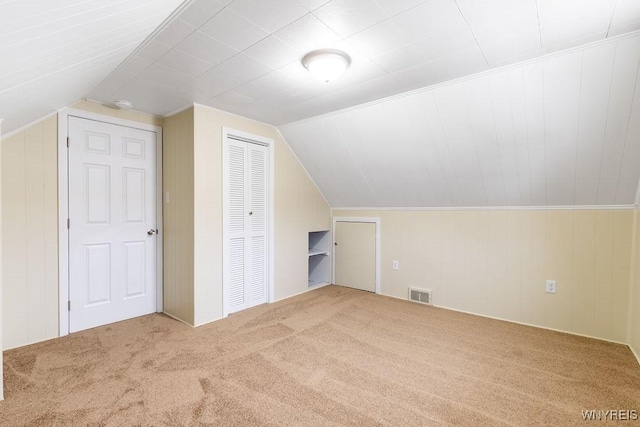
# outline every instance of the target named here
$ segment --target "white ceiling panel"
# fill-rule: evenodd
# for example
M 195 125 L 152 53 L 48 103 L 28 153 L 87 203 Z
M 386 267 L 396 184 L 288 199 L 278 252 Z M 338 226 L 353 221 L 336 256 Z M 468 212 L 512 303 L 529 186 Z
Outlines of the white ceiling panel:
M 308 13 L 307 9 L 294 0 L 280 0 L 276 2 L 268 2 L 261 0 L 235 0 L 229 7 L 235 12 L 267 31 L 273 33 Z
M 584 50 L 582 60 L 582 69 L 580 103 L 580 111 L 576 160 L 575 185 L 575 200 L 576 204 L 596 205 L 598 200 L 598 181 L 600 177 L 600 168 L 607 122 L 607 115 L 615 51 L 615 44 L 604 44 Z
M 292 48 L 275 36 L 272 35 L 261 40 L 244 51 L 244 54 L 274 69 L 277 69 L 297 61 L 299 54 Z
M 188 54 L 178 50 L 173 49 L 157 61 L 157 64 L 170 68 L 185 75 L 189 78 L 194 78 L 204 73 L 213 67 L 210 63 L 204 61 L 193 57 Z M 161 67 L 151 67 L 151 69 L 159 68 Z
M 188 75 L 192 80 L 182 86 L 185 98 L 278 125 L 356 105 L 362 102 L 417 89 L 481 72 L 489 69 L 539 57 L 548 52 L 590 41 L 603 40 L 615 27 L 615 34 L 640 28 L 640 21 L 633 0 L 580 1 L 528 0 L 488 0 L 480 3 L 468 0 L 286 0 L 275 2 L 252 0 L 196 0 L 190 2 L 176 19 L 121 65 L 122 69 L 137 75 L 149 67 L 166 66 Z M 352 56 L 353 64 L 339 81 L 318 85 L 300 63 L 306 53 L 318 48 L 342 48 Z M 232 60 L 241 54 L 264 65 L 263 74 L 246 73 L 241 68 L 223 72 L 214 68 L 203 71 L 206 64 L 227 69 L 242 66 L 243 61 Z M 108 80 L 87 95 L 108 103 L 116 97 Z M 278 90 L 257 90 L 254 80 L 272 83 Z M 149 112 L 158 114 L 167 109 L 157 103 L 157 108 Z M 223 96 L 221 91 L 230 91 L 244 96 Z M 141 71 L 142 59 L 154 61 Z M 244 95 L 256 100 L 248 108 Z M 172 53 L 172 48 L 188 55 Z M 253 94 L 242 94 L 248 87 Z M 373 85 L 369 80 L 384 81 Z M 270 79 L 260 79 L 270 73 Z
M 195 28 L 199 28 L 209 20 L 216 15 L 229 4 L 233 0 L 194 0 L 189 5 L 180 15 L 181 18 Z
M 617 0 L 615 9 L 608 34 L 608 37 L 610 37 L 622 34 L 639 29 L 640 27 L 640 3 L 636 0 Z
M 345 180 L 338 197 L 327 187 L 319 186 L 333 207 L 561 206 L 607 204 L 628 205 L 634 202 L 640 170 L 640 96 L 635 90 L 640 60 L 640 34 L 541 58 L 537 60 L 363 106 L 279 127 L 294 150 L 304 149 L 307 158 L 323 155 L 317 141 L 332 140 L 337 132 L 353 157 L 353 168 L 361 172 L 372 193 L 368 199 Z M 312 175 L 317 182 L 325 182 L 327 172 L 317 165 Z M 323 123 L 332 122 L 338 128 L 330 135 L 322 135 Z M 316 144 L 307 143 L 311 133 Z
M 383 10 L 374 0 L 334 0 L 327 3 L 312 13 L 339 35 L 344 38 L 370 27 L 380 22 L 388 16 Z
M 261 40 L 269 35 L 267 31 L 254 24 L 249 20 L 243 17 L 229 8 L 225 8 L 217 14 L 200 28 L 199 30 L 215 39 L 224 43 L 239 51 L 241 51 Z
M 298 51 L 298 53 L 304 55 L 305 53 L 315 49 L 324 48 L 342 39 L 324 23 L 313 15 L 308 14 L 284 28 L 275 33 L 277 37 Z
M 608 108 L 605 138 L 601 162 L 598 192 L 598 204 L 615 204 L 623 153 L 630 120 L 639 120 L 630 116 L 640 56 L 640 37 L 625 38 L 617 43 L 614 60 Z
M 412 40 L 401 27 L 392 20 L 389 19 L 378 24 L 370 27 L 348 38 L 347 40 L 365 54 L 371 57 L 375 57 L 387 52 L 399 49 L 399 47 L 411 44 Z
M 180 42 L 175 48 L 178 51 L 188 54 L 196 59 L 207 62 L 213 66 L 220 64 L 238 53 L 238 51 L 223 43 L 199 31 L 196 31 Z M 139 57 L 137 56 L 129 61 L 134 61 Z M 128 62 L 123 66 L 127 67 Z
M 144 0 L 133 2 L 118 0 L 51 1 L 37 0 L 23 0 L 0 4 L 0 54 L 2 58 L 0 69 L 0 117 L 4 117 L 3 131 L 10 132 L 42 116 L 42 111 L 50 112 L 65 106 L 86 95 L 106 77 L 165 20 L 180 6 L 182 0 Z M 17 93 L 26 101 L 12 104 L 5 101 L 15 98 Z
M 640 141 L 640 120 L 630 120 L 626 135 L 622 159 L 622 163 L 619 174 L 615 200 L 617 204 L 625 203 L 626 200 L 631 200 L 635 199 L 638 189 L 638 170 L 640 170 L 640 144 L 637 143 Z M 640 85 L 640 74 L 636 79 L 634 99 L 632 105 L 631 117 L 635 118 L 640 117 Z
M 7 133 L 51 110 L 88 96 L 109 105 L 119 98 L 131 100 L 139 110 L 162 115 L 197 102 L 290 129 L 293 147 L 334 206 L 419 206 L 626 204 L 637 187 L 640 154 L 637 141 L 638 96 L 635 91 L 640 53 L 640 7 L 637 0 L 286 0 L 275 2 L 243 0 L 22 0 L 0 3 L 0 116 L 6 119 L 2 129 Z M 342 78 L 327 85 L 314 79 L 301 64 L 302 56 L 317 48 L 339 48 L 351 55 L 352 64 Z M 389 96 L 400 96 L 373 105 L 358 105 Z M 398 140 L 404 145 L 388 146 L 385 142 Z M 302 148 L 304 138 L 315 142 Z
M 537 0 L 541 31 L 542 44 L 546 52 L 550 52 L 560 49 L 571 47 L 584 42 L 606 37 L 616 4 L 616 0 Z

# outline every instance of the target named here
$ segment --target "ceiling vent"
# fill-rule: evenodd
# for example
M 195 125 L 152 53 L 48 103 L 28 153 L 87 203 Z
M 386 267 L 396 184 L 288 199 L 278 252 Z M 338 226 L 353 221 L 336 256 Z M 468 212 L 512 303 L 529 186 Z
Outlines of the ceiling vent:
M 432 290 L 427 290 L 409 287 L 409 299 L 410 301 L 428 305 L 432 305 Z

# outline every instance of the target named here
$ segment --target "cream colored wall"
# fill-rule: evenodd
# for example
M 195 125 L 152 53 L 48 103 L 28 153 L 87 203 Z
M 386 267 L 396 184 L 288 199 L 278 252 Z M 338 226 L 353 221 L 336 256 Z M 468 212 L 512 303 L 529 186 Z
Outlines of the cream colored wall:
M 640 211 L 634 210 L 634 241 L 633 264 L 634 269 L 631 281 L 630 298 L 630 305 L 628 321 L 629 325 L 629 331 L 628 342 L 640 364 Z
M 58 267 L 57 138 L 57 115 L 52 115 L 2 140 L 1 174 L 2 232 L 3 241 L 2 262 L 5 267 L 2 271 L 2 310 L 3 348 L 7 349 L 29 344 L 59 336 L 58 329 Z M 110 109 L 94 102 L 82 100 L 71 106 L 74 108 L 156 125 L 161 122 L 160 118 L 142 113 Z
M 2 231 L 1 226 L 2 222 L 1 205 L 0 207 L 0 400 L 4 400 L 3 377 L 3 360 L 2 345 L 3 341 L 2 328 L 3 323 L 2 318 L 3 309 L 2 308 Z M 1 174 L 1 159 L 2 135 L 1 128 L 3 119 L 0 117 L 0 176 Z M 1 204 L 1 187 L 0 189 L 0 206 Z
M 164 247 L 163 260 L 164 276 L 163 283 L 164 311 L 169 314 L 190 324 L 194 324 L 194 268 L 193 264 L 194 254 L 194 134 L 194 120 L 193 109 L 189 109 L 164 120 L 163 133 L 163 191 L 170 194 L 169 203 L 163 202 L 163 217 Z
M 307 272 L 308 232 L 330 228 L 330 210 L 326 202 L 305 172 L 278 131 L 274 127 L 204 106 L 195 105 L 195 226 L 197 231 L 195 245 L 195 300 L 196 326 L 222 317 L 222 128 L 226 127 L 273 139 L 275 143 L 274 175 L 275 223 L 275 299 L 279 300 L 308 290 Z
M 633 214 L 631 210 L 532 210 L 504 211 L 334 211 L 333 216 L 372 216 L 381 218 L 381 293 L 406 299 L 408 286 L 433 289 L 434 305 L 524 323 L 621 342 L 627 342 L 627 321 Z M 558 294 L 545 294 L 545 279 L 557 280 Z M 391 270 L 392 260 L 399 260 L 399 271 Z
M 2 228 L 3 242 L 2 262 L 5 267 L 2 272 L 3 294 L 3 347 L 7 349 L 52 338 L 58 336 L 58 308 L 57 171 L 57 116 L 53 115 L 2 141 Z

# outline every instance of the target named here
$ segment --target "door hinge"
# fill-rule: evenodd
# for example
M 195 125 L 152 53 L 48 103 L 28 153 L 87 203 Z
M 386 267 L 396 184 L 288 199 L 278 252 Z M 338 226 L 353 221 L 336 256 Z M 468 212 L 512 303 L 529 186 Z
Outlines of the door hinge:
M 71 303 L 69 299 L 68 304 L 68 311 L 72 310 L 71 309 Z
M 67 222 L 67 229 L 70 229 L 70 220 L 68 217 Z
M 67 137 L 66 142 L 67 148 L 69 148 L 70 144 L 70 139 L 71 138 Z

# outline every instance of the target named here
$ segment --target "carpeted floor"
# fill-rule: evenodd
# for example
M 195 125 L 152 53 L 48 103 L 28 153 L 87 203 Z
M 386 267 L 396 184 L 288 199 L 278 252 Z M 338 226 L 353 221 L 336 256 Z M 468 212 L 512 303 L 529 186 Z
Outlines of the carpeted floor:
M 582 410 L 640 410 L 640 366 L 625 346 L 453 312 L 331 285 L 275 304 L 253 308 L 195 330 L 163 315 L 146 316 L 5 352 L 5 401 L 0 403 L 0 425 L 239 425 L 386 425 L 399 426 L 444 424 L 481 425 L 570 425 L 582 423 Z

